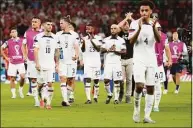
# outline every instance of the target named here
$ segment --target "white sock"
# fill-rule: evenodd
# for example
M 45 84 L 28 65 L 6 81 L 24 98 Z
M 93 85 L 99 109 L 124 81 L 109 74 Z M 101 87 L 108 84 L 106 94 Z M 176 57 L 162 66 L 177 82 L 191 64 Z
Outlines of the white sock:
M 134 111 L 139 112 L 140 112 L 140 105 L 141 101 L 142 93 L 137 93 L 135 90 L 134 93 Z
M 161 99 L 162 93 L 161 89 L 161 85 L 159 82 L 156 86 L 155 84 L 155 88 L 154 97 L 155 95 L 154 104 L 154 108 L 158 108 L 159 106 L 160 101 Z
M 90 83 L 86 83 L 85 89 L 87 100 L 91 100 L 90 94 L 91 90 Z
M 51 105 L 51 103 L 53 96 L 53 91 L 54 91 L 53 87 L 48 87 L 48 88 L 47 92 L 48 90 L 47 94 L 48 92 L 47 105 Z
M 72 86 L 71 88 L 68 84 L 67 86 L 67 96 L 68 100 L 69 100 L 72 90 Z
M 37 83 L 31 83 L 32 91 L 33 97 L 34 95 L 35 102 L 39 102 L 38 96 Z
M 118 100 L 120 89 L 120 84 L 119 83 L 117 84 L 114 83 L 114 100 Z
M 70 93 L 70 98 L 74 99 L 74 91 L 72 89 Z
M 106 85 L 105 83 L 105 88 L 108 96 L 112 96 L 112 94 L 110 88 L 110 84 L 108 82 Z
M 19 92 L 22 92 L 23 94 L 23 87 L 19 86 Z
M 67 97 L 67 87 L 66 83 L 61 83 L 60 87 L 61 85 L 61 91 L 63 99 L 63 101 L 68 102 Z
M 16 96 L 16 89 L 15 88 L 11 88 L 11 90 L 12 96 Z
M 94 84 L 94 98 L 97 98 L 99 94 L 99 82 L 98 84 Z
M 42 100 L 46 99 L 47 101 L 47 84 L 43 84 L 42 86 L 43 86 L 41 90 Z
M 145 113 L 145 118 L 149 118 L 152 110 L 154 99 L 154 95 L 152 95 L 146 94 L 145 99 L 145 111 L 144 109 Z

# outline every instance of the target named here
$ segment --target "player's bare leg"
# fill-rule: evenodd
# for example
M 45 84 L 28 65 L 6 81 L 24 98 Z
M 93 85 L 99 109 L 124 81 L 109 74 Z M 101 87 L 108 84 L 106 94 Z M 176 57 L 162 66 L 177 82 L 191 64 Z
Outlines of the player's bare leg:
M 145 112 L 144 123 L 155 123 L 155 121 L 150 118 L 150 115 L 152 110 L 154 99 L 154 86 L 150 86 L 146 85 L 147 93 L 145 97 Z
M 67 91 L 68 99 L 69 103 L 73 103 L 74 101 L 74 96 L 75 82 L 75 78 L 68 78 L 67 81 Z
M 97 104 L 98 101 L 99 89 L 99 79 L 95 79 L 94 82 L 94 100 Z
M 25 80 L 25 74 L 20 74 L 20 83 L 19 90 L 19 94 L 21 98 L 24 98 L 23 92 L 23 88 Z
M 105 87 L 105 91 L 106 89 L 107 95 L 106 104 L 109 104 L 112 97 L 112 93 L 110 89 L 110 80 L 108 79 L 104 79 Z
M 181 74 L 180 73 L 176 73 L 175 78 L 174 76 L 175 80 L 176 87 L 175 91 L 175 94 L 178 94 L 179 93 L 180 83 L 180 78 Z
M 60 76 L 61 86 L 60 84 L 62 96 L 63 97 L 62 106 L 70 106 L 69 101 L 68 103 L 67 92 L 67 78 L 64 76 Z
M 13 99 L 17 98 L 16 97 L 16 89 L 15 80 L 16 78 L 12 76 L 10 78 L 10 84 L 12 96 Z
M 38 97 L 38 93 L 37 80 L 36 78 L 31 78 L 31 82 L 32 94 L 34 98 L 35 102 L 35 105 L 33 106 L 38 106 L 36 107 L 40 106 L 40 105 Z
M 86 78 L 85 91 L 87 99 L 88 100 L 84 103 L 87 104 L 91 104 L 92 103 L 91 100 L 91 95 L 90 97 L 91 93 L 91 78 Z
M 48 93 L 47 88 L 47 84 L 46 83 L 40 84 L 39 82 L 38 90 L 41 101 L 40 99 L 40 108 L 44 108 L 45 104 L 45 100 L 47 103 L 47 91 Z
M 114 81 L 114 104 L 118 104 L 119 102 L 118 101 L 120 90 L 120 81 Z
M 144 86 L 144 84 L 142 83 L 135 83 L 134 98 L 134 109 L 133 118 L 134 122 L 139 123 L 140 121 L 140 107 L 141 101 L 142 93 Z

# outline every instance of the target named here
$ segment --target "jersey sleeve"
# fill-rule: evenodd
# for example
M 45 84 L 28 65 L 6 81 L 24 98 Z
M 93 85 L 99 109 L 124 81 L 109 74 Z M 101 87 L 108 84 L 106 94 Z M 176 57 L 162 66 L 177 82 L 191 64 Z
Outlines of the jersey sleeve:
M 183 43 L 183 53 L 181 54 L 186 55 L 188 54 L 187 47 L 185 43 Z
M 39 45 L 38 36 L 35 36 L 34 38 L 34 42 L 33 47 L 35 48 L 39 48 Z
M 8 41 L 5 41 L 2 45 L 1 47 L 5 49 L 6 48 L 8 47 Z
M 130 40 L 135 34 L 139 28 L 138 23 L 138 21 L 132 21 L 129 29 L 129 35 L 128 39 Z

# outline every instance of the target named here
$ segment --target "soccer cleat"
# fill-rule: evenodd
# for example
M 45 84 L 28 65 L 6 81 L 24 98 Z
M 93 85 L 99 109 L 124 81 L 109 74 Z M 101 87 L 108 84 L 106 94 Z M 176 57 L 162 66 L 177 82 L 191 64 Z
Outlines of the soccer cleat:
M 40 106 L 40 102 L 35 102 L 35 105 L 33 106 L 38 107 Z
M 46 105 L 46 109 L 51 109 L 53 108 L 49 105 Z
M 28 96 L 33 96 L 33 94 L 29 92 L 25 95 Z
M 62 101 L 61 105 L 66 107 L 71 106 L 69 102 Z
M 173 93 L 178 94 L 179 92 L 179 90 L 175 90 L 175 92 Z
M 149 117 L 150 118 L 144 118 L 143 122 L 146 123 L 153 123 L 151 124 L 157 123 Z
M 40 100 L 40 108 L 44 108 L 44 100 Z
M 165 89 L 163 92 L 163 94 L 167 94 L 168 90 Z
M 133 115 L 133 119 L 135 123 L 139 123 L 140 121 L 140 113 L 138 112 L 134 112 Z
M 112 97 L 113 96 L 108 96 L 106 102 L 106 104 L 109 104 Z
M 16 97 L 16 95 L 14 95 L 10 98 L 15 99 Z
M 131 97 L 130 96 L 126 96 L 125 102 L 129 104 L 133 102 L 131 102 Z
M 74 98 L 69 98 L 69 101 L 67 102 L 72 103 L 74 102 Z
M 98 103 L 98 99 L 96 98 L 94 98 L 95 103 Z
M 154 113 L 155 112 L 159 112 L 159 108 L 153 108 Z
M 119 104 L 118 100 L 116 100 L 115 99 L 114 104 Z
M 88 100 L 84 103 L 87 104 L 91 104 L 92 103 L 91 100 Z

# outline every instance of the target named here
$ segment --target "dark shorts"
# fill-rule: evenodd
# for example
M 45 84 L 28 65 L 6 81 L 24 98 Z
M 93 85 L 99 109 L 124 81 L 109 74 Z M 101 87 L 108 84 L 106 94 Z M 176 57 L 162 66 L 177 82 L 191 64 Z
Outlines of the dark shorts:
M 177 73 L 181 73 L 183 68 L 182 67 L 180 64 L 176 63 L 174 64 L 172 64 L 172 66 L 170 70 L 170 74 L 175 75 Z

